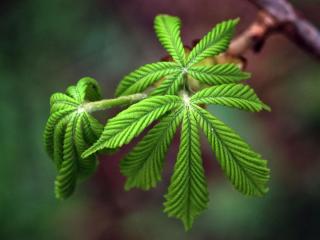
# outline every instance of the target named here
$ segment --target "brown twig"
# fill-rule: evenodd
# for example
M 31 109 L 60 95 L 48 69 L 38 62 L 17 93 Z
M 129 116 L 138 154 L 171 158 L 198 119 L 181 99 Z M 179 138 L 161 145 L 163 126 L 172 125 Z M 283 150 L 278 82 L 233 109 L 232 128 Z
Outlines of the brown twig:
M 250 25 L 248 29 L 232 42 L 228 51 L 229 54 L 235 56 L 240 56 L 249 49 L 256 51 L 256 52 L 260 50 L 268 36 L 274 33 L 281 33 L 286 35 L 291 41 L 295 42 L 298 46 L 318 58 L 320 58 L 320 33 L 314 25 L 297 14 L 297 12 L 289 2 L 285 0 L 247 0 L 256 6 L 260 10 L 257 19 Z

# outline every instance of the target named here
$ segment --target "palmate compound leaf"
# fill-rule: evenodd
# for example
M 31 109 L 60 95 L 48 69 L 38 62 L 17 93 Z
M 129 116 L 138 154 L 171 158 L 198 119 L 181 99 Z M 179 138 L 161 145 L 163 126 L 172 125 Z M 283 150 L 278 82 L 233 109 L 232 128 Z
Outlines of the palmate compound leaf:
M 91 78 L 81 78 L 76 86 L 72 86 L 67 89 L 66 94 L 62 93 L 56 93 L 51 96 L 50 103 L 51 106 L 50 115 L 46 125 L 44 135 L 46 148 L 49 155 L 53 160 L 58 170 L 58 174 L 55 183 L 55 193 L 56 197 L 61 199 L 66 198 L 72 194 L 79 179 L 83 179 L 89 176 L 95 171 L 97 164 L 97 160 L 95 156 L 91 156 L 87 158 L 81 158 L 82 152 L 97 140 L 102 131 L 103 127 L 99 122 L 82 108 L 82 104 L 89 101 L 95 101 L 100 99 L 100 91 L 97 82 Z
M 164 157 L 176 129 L 180 122 L 183 114 L 182 130 L 178 155 L 165 204 L 165 211 L 168 215 L 181 219 L 187 230 L 191 228 L 194 218 L 207 207 L 208 195 L 201 160 L 198 126 L 202 128 L 210 143 L 226 175 L 237 189 L 244 194 L 260 196 L 268 191 L 267 184 L 269 177 L 269 170 L 266 165 L 266 161 L 262 159 L 260 155 L 256 153 L 232 130 L 208 112 L 200 107 L 199 104 L 217 104 L 255 112 L 265 109 L 270 110 L 256 95 L 250 87 L 242 84 L 225 84 L 204 89 L 190 97 L 183 93 L 181 97 L 183 105 L 161 120 L 145 137 L 121 163 L 121 171 L 127 178 L 126 189 L 135 187 L 143 189 L 153 188 L 161 178 L 161 174 Z
M 202 163 L 200 146 L 198 128 L 194 117 L 192 111 L 188 105 L 185 108 L 180 141 L 180 145 L 178 155 L 168 192 L 165 196 L 166 200 L 164 204 L 165 208 L 164 211 L 171 217 L 175 217 L 183 221 L 186 231 L 190 229 L 193 223 L 195 217 L 199 215 L 203 210 L 207 208 L 208 198 L 208 192 Z
M 154 21 L 154 28 L 158 38 L 163 47 L 164 47 L 173 58 L 180 66 L 184 66 L 185 64 L 185 56 L 184 49 L 180 34 L 181 20 L 177 17 L 172 16 L 168 15 L 157 15 Z
M 135 137 L 140 134 L 143 130 L 153 122 L 165 114 L 169 111 L 176 108 L 182 104 L 180 97 L 176 96 L 164 95 L 166 96 L 158 96 L 150 97 L 130 106 L 130 107 L 125 110 L 121 112 L 116 116 L 108 121 L 99 140 L 91 147 L 84 152 L 82 156 L 87 157 L 96 152 L 102 149 L 107 148 L 115 148 L 120 147 L 128 143 Z
M 208 66 L 194 66 L 202 60 L 221 53 L 227 49 L 237 23 L 239 19 L 225 21 L 216 25 L 195 47 L 188 56 L 186 61 L 185 51 L 180 36 L 181 20 L 177 17 L 166 15 L 159 15 L 155 18 L 154 27 L 159 41 L 173 58 L 173 62 L 161 62 L 145 65 L 126 76 L 120 83 L 116 91 L 116 96 L 126 95 L 143 91 L 152 91 L 151 96 L 160 95 L 176 95 L 183 89 L 184 81 L 191 77 L 203 83 L 210 85 L 214 85 L 233 82 L 249 78 L 249 73 L 242 72 L 234 64 L 227 64 Z M 150 90 L 150 88 L 155 88 L 155 90 Z
M 168 115 L 161 119 L 159 123 L 148 132 L 147 134 L 121 162 L 120 166 L 122 174 L 127 177 L 125 188 L 128 190 L 135 187 L 145 190 L 155 187 L 157 183 L 161 180 L 161 175 L 165 156 L 172 141 L 174 135 L 183 118 L 184 110 L 182 106 Z

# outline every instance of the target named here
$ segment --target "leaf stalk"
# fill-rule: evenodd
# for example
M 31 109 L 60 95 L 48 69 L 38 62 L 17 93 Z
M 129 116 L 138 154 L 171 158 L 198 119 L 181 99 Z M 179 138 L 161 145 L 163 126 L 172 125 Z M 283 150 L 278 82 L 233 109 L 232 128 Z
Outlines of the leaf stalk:
M 89 113 L 97 111 L 105 110 L 116 106 L 119 106 L 131 104 L 141 100 L 147 97 L 147 94 L 143 93 L 136 93 L 138 94 L 134 94 L 120 97 L 112 99 L 105 99 L 98 101 L 92 102 L 88 102 L 83 104 L 79 107 L 79 111 L 85 111 Z

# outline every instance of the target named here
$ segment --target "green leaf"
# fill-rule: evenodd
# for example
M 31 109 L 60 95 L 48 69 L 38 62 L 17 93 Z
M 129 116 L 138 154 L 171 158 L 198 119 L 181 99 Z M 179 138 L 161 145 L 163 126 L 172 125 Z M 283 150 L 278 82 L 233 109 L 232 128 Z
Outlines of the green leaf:
M 247 85 L 239 84 L 223 84 L 221 85 L 215 86 L 203 89 L 191 97 L 191 102 L 195 104 L 215 104 L 242 109 L 254 112 L 260 111 L 264 109 L 269 111 L 271 109 L 261 101 L 257 96 L 252 88 Z
M 83 129 L 85 141 L 91 144 L 95 143 L 95 142 L 100 136 L 102 132 L 103 128 L 103 127 L 99 121 L 89 114 L 84 114 L 82 119 Z
M 251 74 L 246 72 L 242 72 L 238 66 L 234 64 L 216 64 L 218 65 L 208 66 L 192 66 L 188 71 L 189 74 L 195 79 L 203 83 L 210 85 L 216 85 L 230 83 L 250 78 Z
M 199 215 L 203 210 L 207 208 L 208 198 L 208 192 L 202 164 L 198 128 L 191 109 L 187 107 L 186 108 L 184 115 L 181 135 L 180 146 L 177 161 L 174 168 L 174 171 L 168 191 L 165 197 L 166 201 L 164 204 L 166 213 L 171 217 L 175 217 L 182 220 L 186 230 L 190 229 L 193 223 L 195 217 Z
M 58 172 L 55 182 L 55 193 L 57 198 L 66 198 L 70 196 L 74 190 L 78 180 L 86 178 L 94 172 L 97 166 L 97 160 L 94 155 L 87 158 L 81 158 L 82 152 L 97 140 L 102 132 L 103 126 L 97 120 L 84 110 L 82 105 L 90 101 L 100 100 L 100 90 L 98 84 L 94 79 L 86 77 L 78 81 L 77 85 L 69 87 L 66 94 L 62 93 L 56 93 L 51 96 L 50 101 L 51 106 L 50 115 L 45 128 L 44 135 L 46 149 L 49 155 L 53 160 L 57 168 Z
M 69 114 L 59 120 L 59 121 L 55 126 L 53 133 L 53 138 L 52 140 L 52 136 L 50 140 L 52 145 L 51 144 L 53 155 L 52 154 L 51 157 L 55 164 L 58 170 L 60 168 L 63 161 L 63 151 L 64 139 L 66 128 L 69 122 L 73 116 L 73 114 Z
M 155 19 L 154 24 L 154 28 L 158 38 L 163 47 L 164 47 L 177 63 L 178 63 L 182 66 L 184 66 L 185 62 L 185 58 L 184 49 L 181 39 L 180 34 L 181 20 L 177 17 L 166 15 L 158 15 Z
M 267 162 L 261 158 L 259 154 L 254 152 L 236 133 L 222 122 L 205 110 L 198 106 L 194 105 L 195 118 L 203 130 L 223 170 L 234 186 L 238 190 L 244 194 L 248 195 L 263 196 L 268 190 L 267 184 L 269 180 L 269 170 L 267 167 Z
M 199 42 L 192 50 L 189 55 L 187 59 L 187 66 L 193 65 L 208 57 L 216 55 L 225 51 L 228 47 L 234 31 L 235 27 L 239 20 L 235 18 L 234 20 L 230 20 L 222 22 L 216 25 L 207 35 L 202 38 Z
M 91 125 L 89 120 L 91 116 L 85 112 L 77 113 L 75 112 L 69 115 L 68 115 L 58 123 L 54 133 L 54 159 L 56 163 L 58 171 L 58 175 L 55 181 L 55 194 L 57 198 L 63 199 L 69 197 L 74 191 L 77 181 L 91 176 L 98 166 L 98 162 L 95 155 L 93 155 L 86 158 L 81 158 L 81 154 L 100 136 L 98 135 L 90 140 L 90 137 L 102 131 L 102 126 L 101 124 L 94 126 L 97 128 L 95 133 Z M 89 128 L 88 130 L 85 126 Z
M 128 177 L 125 185 L 126 190 L 136 187 L 145 190 L 155 187 L 157 183 L 161 180 L 161 174 L 162 172 L 164 159 L 170 144 L 177 129 L 182 120 L 183 114 L 182 107 L 162 119 L 156 126 L 151 129 L 148 133 L 126 157 L 121 162 L 120 166 L 122 174 Z
M 101 99 L 101 91 L 99 86 L 96 80 L 92 78 L 88 77 L 84 77 L 78 81 L 76 86 L 70 86 L 66 91 L 67 94 L 75 100 L 76 100 L 78 104 L 82 103 L 85 101 L 96 101 Z
M 56 198 L 63 199 L 69 197 L 74 191 L 77 179 L 77 160 L 78 158 L 75 147 L 73 143 L 73 139 L 75 138 L 75 129 L 77 129 L 79 123 L 79 119 L 75 114 L 68 123 L 66 129 L 62 149 L 63 147 L 63 159 L 62 164 L 59 170 L 58 176 L 56 177 L 55 184 L 55 192 Z
M 53 158 L 54 152 L 54 134 L 56 130 L 56 128 L 59 129 L 58 127 L 58 123 L 67 116 L 69 117 L 69 114 L 72 113 L 73 109 L 66 109 L 68 110 L 63 110 L 55 112 L 52 113 L 48 119 L 48 121 L 47 121 L 44 133 L 44 137 L 45 147 L 47 152 L 51 158 Z
M 100 138 L 94 145 L 84 152 L 82 156 L 86 157 L 90 155 L 99 150 L 106 148 L 115 148 L 120 147 L 129 142 L 138 135 L 148 126 L 154 121 L 169 111 L 181 105 L 181 99 L 177 96 L 171 96 L 168 95 L 164 96 L 157 96 L 148 98 L 130 106 L 130 107 L 125 110 L 121 112 L 115 117 L 109 120 L 103 131 L 103 132 Z
M 51 113 L 70 110 L 72 111 L 75 110 L 78 106 L 78 101 L 69 96 L 65 94 L 61 93 L 54 93 L 50 98 L 50 111 Z
M 158 62 L 156 63 L 148 64 L 141 67 L 131 73 L 123 78 L 118 86 L 116 90 L 116 96 L 127 95 L 135 93 L 138 93 L 143 91 L 163 77 L 176 72 L 180 71 L 179 67 L 176 63 L 172 62 Z
M 184 78 L 184 74 L 179 72 L 177 73 L 172 75 L 165 78 L 165 79 L 158 88 L 155 89 L 151 94 L 152 96 L 161 95 L 176 95 L 183 85 Z
M 91 122 L 89 122 L 89 118 L 83 116 L 90 116 L 86 113 L 81 114 L 83 115 L 79 115 L 79 123 L 76 127 L 76 128 L 74 132 L 75 136 L 73 140 L 74 141 L 73 143 L 76 148 L 76 154 L 77 158 L 75 160 L 78 164 L 78 179 L 85 179 L 90 176 L 94 173 L 98 165 L 98 163 L 97 159 L 95 155 L 92 155 L 86 158 L 81 158 L 81 154 L 88 148 L 89 148 L 91 144 L 97 140 L 100 135 L 102 131 L 102 127 L 100 123 L 99 124 L 99 134 L 97 134 L 95 138 L 91 139 L 89 139 L 88 133 L 86 130 L 85 125 L 89 125 L 91 127 L 91 131 L 90 135 L 95 133 L 91 124 Z

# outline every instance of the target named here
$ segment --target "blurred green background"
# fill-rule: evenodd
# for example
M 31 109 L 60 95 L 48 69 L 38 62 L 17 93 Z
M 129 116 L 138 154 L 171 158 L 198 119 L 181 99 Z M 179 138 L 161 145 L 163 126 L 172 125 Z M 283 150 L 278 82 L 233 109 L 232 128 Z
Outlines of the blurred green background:
M 49 98 L 51 93 L 64 90 L 83 76 L 95 77 L 102 86 L 105 98 L 112 97 L 116 85 L 123 76 L 142 64 L 157 61 L 165 54 L 153 33 L 152 24 L 154 16 L 160 12 L 181 16 L 183 23 L 182 34 L 186 45 L 190 45 L 193 40 L 199 38 L 219 21 L 230 18 L 241 17 L 238 34 L 255 18 L 256 10 L 247 1 L 227 0 L 179 0 L 175 1 L 111 0 L 74 1 L 70 0 L 26 0 L 22 1 L 4 0 L 0 4 L 0 115 L 0 240 L 73 239 L 100 240 L 107 239 L 260 239 L 320 239 L 320 148 L 320 62 L 305 53 L 280 35 L 271 37 L 261 52 L 257 55 L 250 53 L 246 55 L 249 71 L 253 72 L 253 77 L 249 82 L 273 109 L 271 113 L 252 114 L 223 108 L 211 108 L 218 116 L 232 126 L 267 159 L 272 170 L 272 179 L 268 195 L 263 198 L 247 198 L 236 192 L 222 174 L 205 141 L 203 141 L 203 150 L 211 200 L 207 211 L 199 217 L 190 232 L 185 233 L 181 224 L 176 220 L 167 218 L 162 212 L 163 195 L 167 187 L 173 161 L 176 154 L 176 146 L 170 150 L 165 180 L 158 188 L 149 192 L 135 191 L 123 192 L 123 180 L 119 173 L 118 162 L 131 146 L 112 157 L 101 156 L 101 165 L 97 174 L 86 183 L 79 186 L 75 195 L 70 200 L 60 201 L 54 200 L 53 187 L 55 168 L 43 149 L 42 132 L 49 113 Z M 297 1 L 293 3 L 320 28 L 320 0 Z M 104 117 L 114 114 L 109 112 Z

